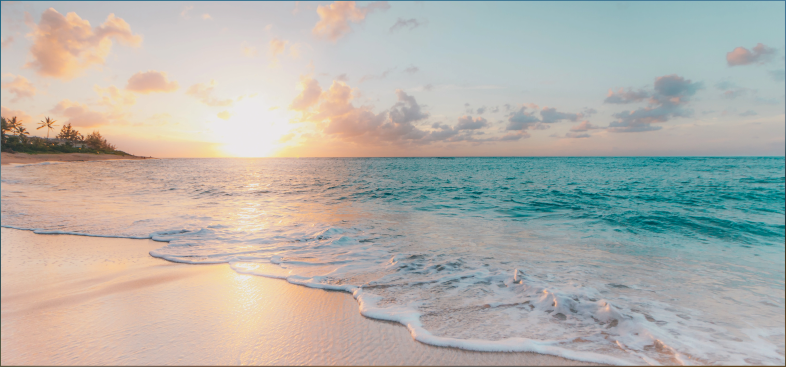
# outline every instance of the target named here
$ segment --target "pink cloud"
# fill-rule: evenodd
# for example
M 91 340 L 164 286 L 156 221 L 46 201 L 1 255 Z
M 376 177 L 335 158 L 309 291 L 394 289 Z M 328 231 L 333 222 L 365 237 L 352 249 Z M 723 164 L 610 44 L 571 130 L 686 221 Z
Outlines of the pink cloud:
M 88 106 L 65 99 L 57 104 L 57 105 L 49 111 L 65 118 L 68 119 L 62 123 L 69 123 L 77 127 L 92 127 L 109 124 L 110 120 L 110 116 L 101 112 L 90 110 Z
M 7 118 L 17 117 L 17 120 L 23 123 L 28 123 L 32 122 L 33 118 L 28 114 L 23 111 L 19 110 L 13 110 L 3 106 L 0 109 L 0 116 Z
M 88 21 L 80 18 L 77 14 L 72 12 L 64 16 L 51 7 L 43 12 L 40 21 L 37 25 L 33 24 L 33 30 L 30 35 L 33 39 L 33 45 L 30 50 L 33 60 L 27 63 L 25 67 L 33 68 L 39 75 L 64 79 L 72 79 L 82 71 L 92 65 L 102 65 L 110 52 L 113 39 L 123 44 L 135 47 L 140 45 L 142 41 L 142 36 L 132 34 L 129 24 L 122 19 L 110 14 L 101 26 L 93 28 Z
M 308 77 L 301 77 L 300 83 L 302 91 L 299 95 L 295 97 L 289 108 L 296 111 L 304 111 L 317 103 L 322 93 L 322 90 L 317 81 Z
M 101 88 L 97 85 L 94 85 L 94 90 L 99 96 L 101 98 L 98 104 L 110 107 L 114 114 L 123 114 L 123 112 L 126 108 L 135 104 L 136 102 L 136 97 L 132 92 L 121 90 L 115 86 L 111 86 L 107 88 Z
M 752 52 L 743 47 L 737 47 L 732 51 L 727 53 L 726 58 L 729 66 L 738 66 L 756 63 L 762 64 L 770 59 L 775 54 L 775 50 L 759 42 L 752 50 Z
M 12 74 L 4 74 L 3 77 L 14 77 L 11 81 L 0 84 L 0 88 L 9 90 L 7 91 L 15 96 L 11 100 L 11 102 L 16 102 L 24 98 L 32 98 L 36 93 L 36 89 L 27 79 L 22 76 L 15 76 Z
M 584 132 L 589 130 L 598 129 L 602 129 L 599 127 L 591 124 L 589 121 L 585 120 L 586 121 L 583 121 L 579 124 L 571 128 L 570 130 L 576 132 Z
M 454 127 L 444 124 L 434 123 L 428 128 L 422 127 L 430 116 L 417 101 L 414 97 L 401 90 L 396 90 L 397 102 L 387 110 L 375 113 L 372 106 L 363 105 L 358 107 L 353 104 L 355 92 L 342 81 L 334 80 L 329 89 L 323 91 L 316 81 L 308 77 L 303 77 L 300 84 L 302 91 L 292 102 L 290 109 L 301 113 L 300 121 L 312 123 L 316 129 L 317 135 L 308 137 L 305 133 L 301 136 L 309 145 L 315 143 L 321 135 L 323 139 L 368 146 L 377 145 L 381 146 L 390 145 L 402 146 L 417 145 L 425 145 L 439 142 L 454 143 L 463 142 L 476 144 L 495 141 L 513 141 L 529 137 L 526 132 L 513 132 L 501 137 L 478 138 L 486 133 L 480 130 L 491 125 L 481 117 L 474 118 L 467 116 L 460 118 L 458 125 Z
M 270 41 L 269 46 L 271 56 L 275 58 L 278 55 L 284 52 L 288 41 L 284 40 L 281 40 L 277 38 L 275 38 Z
M 14 41 L 14 37 L 13 36 L 9 36 L 4 40 L 1 42 L 0 41 L 0 46 L 1 48 L 5 48 L 9 46 Z
M 213 96 L 212 95 L 214 88 L 217 84 L 213 79 L 209 84 L 202 83 L 198 83 L 191 86 L 185 93 L 199 99 L 203 103 L 209 106 L 218 107 L 225 107 L 232 106 L 234 102 L 232 99 L 219 99 Z
M 351 32 L 350 23 L 359 23 L 363 21 L 367 15 L 377 9 L 388 10 L 390 7 L 386 1 L 380 1 L 368 4 L 366 7 L 357 7 L 355 1 L 337 1 L 332 4 L 324 6 L 318 6 L 317 11 L 320 17 L 320 21 L 315 26 L 312 30 L 313 34 L 318 37 L 327 39 L 334 42 L 345 35 Z
M 176 91 L 179 87 L 178 83 L 175 81 L 168 81 L 165 73 L 151 70 L 146 72 L 139 72 L 130 77 L 126 86 L 124 89 L 138 93 L 145 94 L 160 92 L 168 93 Z

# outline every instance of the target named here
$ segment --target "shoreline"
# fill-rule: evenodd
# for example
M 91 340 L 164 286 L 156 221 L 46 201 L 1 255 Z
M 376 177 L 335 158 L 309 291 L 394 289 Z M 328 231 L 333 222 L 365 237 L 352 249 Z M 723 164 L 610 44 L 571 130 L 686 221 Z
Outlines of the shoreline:
M 66 162 L 89 161 L 120 160 L 133 160 L 156 159 L 151 157 L 142 157 L 130 155 L 125 156 L 110 154 L 73 153 L 45 154 L 11 153 L 7 152 L 0 152 L 0 164 L 4 165 L 15 164 L 31 164 L 47 162 Z
M 31 231 L 2 227 L 2 364 L 225 364 L 462 365 L 597 365 L 549 355 L 526 352 L 477 352 L 454 348 L 436 347 L 415 341 L 406 328 L 400 324 L 367 318 L 358 313 L 358 304 L 351 294 L 299 286 L 281 280 L 237 273 L 226 264 L 196 266 L 176 263 L 152 257 L 147 253 L 163 245 L 152 240 L 36 234 Z

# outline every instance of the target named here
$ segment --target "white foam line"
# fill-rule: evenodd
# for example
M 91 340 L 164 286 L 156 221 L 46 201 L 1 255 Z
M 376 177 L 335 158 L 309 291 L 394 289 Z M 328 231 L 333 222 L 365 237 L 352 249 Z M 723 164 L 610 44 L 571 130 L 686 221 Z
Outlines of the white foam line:
M 48 235 L 71 235 L 92 237 L 111 238 L 143 239 L 153 239 L 152 236 L 128 236 L 108 235 L 92 234 L 75 232 L 52 230 L 47 230 L 32 228 L 26 228 L 8 225 L 0 225 L 0 227 L 15 229 L 20 230 L 24 230 L 31 231 L 37 234 Z M 159 242 L 167 242 L 169 241 L 157 240 Z
M 40 165 L 62 164 L 67 163 L 71 163 L 71 161 L 42 161 L 44 162 L 28 163 L 10 163 L 6 164 L 6 166 L 11 167 L 22 167 Z
M 153 257 L 163 259 L 172 262 L 176 263 L 180 263 L 194 265 L 199 265 L 222 264 L 227 263 L 227 260 L 199 261 L 201 262 L 189 261 L 181 258 L 185 256 L 169 256 L 161 254 L 154 250 L 149 252 L 149 255 Z M 205 258 L 200 256 L 196 256 L 194 257 Z
M 266 274 L 235 268 L 230 261 L 230 268 L 239 273 L 285 280 L 290 283 L 314 288 L 351 293 L 358 302 L 361 315 L 374 319 L 400 323 L 408 329 L 413 339 L 422 343 L 440 347 L 449 347 L 473 351 L 488 352 L 531 352 L 561 357 L 574 360 L 604 364 L 621 365 L 632 365 L 630 361 L 595 353 L 588 352 L 572 351 L 554 345 L 565 341 L 542 341 L 525 338 L 510 338 L 493 341 L 474 339 L 461 339 L 435 336 L 423 327 L 420 321 L 421 314 L 415 310 L 403 306 L 384 308 L 376 307 L 376 302 L 382 298 L 369 292 L 364 292 L 362 288 L 352 285 L 338 285 L 324 284 L 312 282 L 312 278 L 295 275 L 288 276 L 271 274 Z
M 376 307 L 376 303 L 382 298 L 369 292 L 364 292 L 362 288 L 354 285 L 334 285 L 315 282 L 313 277 L 307 277 L 296 275 L 289 276 L 257 273 L 236 268 L 231 260 L 205 261 L 197 262 L 185 260 L 178 256 L 167 256 L 154 250 L 149 252 L 151 256 L 172 262 L 196 265 L 203 264 L 215 264 L 228 263 L 232 269 L 238 273 L 285 280 L 292 284 L 313 288 L 336 291 L 343 291 L 351 294 L 358 302 L 361 315 L 374 319 L 397 322 L 406 327 L 414 339 L 425 344 L 441 347 L 449 347 L 473 351 L 488 352 L 531 352 L 556 356 L 569 359 L 588 362 L 617 365 L 632 365 L 630 361 L 595 353 L 568 350 L 554 345 L 565 341 L 542 341 L 525 338 L 510 338 L 493 341 L 477 339 L 461 339 L 435 336 L 423 327 L 420 321 L 420 313 L 410 308 L 401 306 L 384 308 Z M 145 237 L 100 235 L 61 231 L 51 231 L 19 227 L 7 225 L 0 225 L 6 228 L 32 231 L 37 234 L 59 234 L 111 238 L 150 239 L 156 240 L 153 235 Z

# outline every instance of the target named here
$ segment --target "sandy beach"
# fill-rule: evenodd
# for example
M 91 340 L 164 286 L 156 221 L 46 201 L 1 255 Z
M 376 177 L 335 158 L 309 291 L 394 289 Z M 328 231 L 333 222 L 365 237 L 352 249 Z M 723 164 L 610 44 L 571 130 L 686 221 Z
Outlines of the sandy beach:
M 172 263 L 149 256 L 148 252 L 163 245 L 155 241 L 60 235 L 42 235 L 2 227 L 2 365 L 235 365 L 239 364 L 276 365 L 590 365 L 582 362 L 532 353 L 486 353 L 434 347 L 414 341 L 405 328 L 398 324 L 369 319 L 359 315 L 357 303 L 350 294 L 302 287 L 281 280 L 238 274 L 225 265 L 189 265 Z
M 0 161 L 2 165 L 13 164 L 26 164 L 46 162 L 61 162 L 84 161 L 119 160 L 127 160 L 152 159 L 150 158 L 129 155 L 123 156 L 111 154 L 68 153 L 58 154 L 35 154 L 2 152 Z

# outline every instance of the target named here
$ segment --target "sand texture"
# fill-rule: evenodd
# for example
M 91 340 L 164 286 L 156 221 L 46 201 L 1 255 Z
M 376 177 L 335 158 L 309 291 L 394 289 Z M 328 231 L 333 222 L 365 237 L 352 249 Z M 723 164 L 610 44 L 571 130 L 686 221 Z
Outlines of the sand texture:
M 13 164 L 26 164 L 46 162 L 59 162 L 82 161 L 116 160 L 139 159 L 151 159 L 149 158 L 134 156 L 123 156 L 111 154 L 68 153 L 58 154 L 35 154 L 2 152 L 0 155 L 2 165 Z
M 485 353 L 434 347 L 414 341 L 402 325 L 369 319 L 360 315 L 356 301 L 349 294 L 302 287 L 279 280 L 235 273 L 226 265 L 193 265 L 177 264 L 150 257 L 147 252 L 162 245 L 149 240 L 112 239 L 65 235 L 42 235 L 2 227 L 2 365 L 232 365 L 243 364 L 268 365 L 583 365 L 587 364 L 556 357 L 531 353 Z

